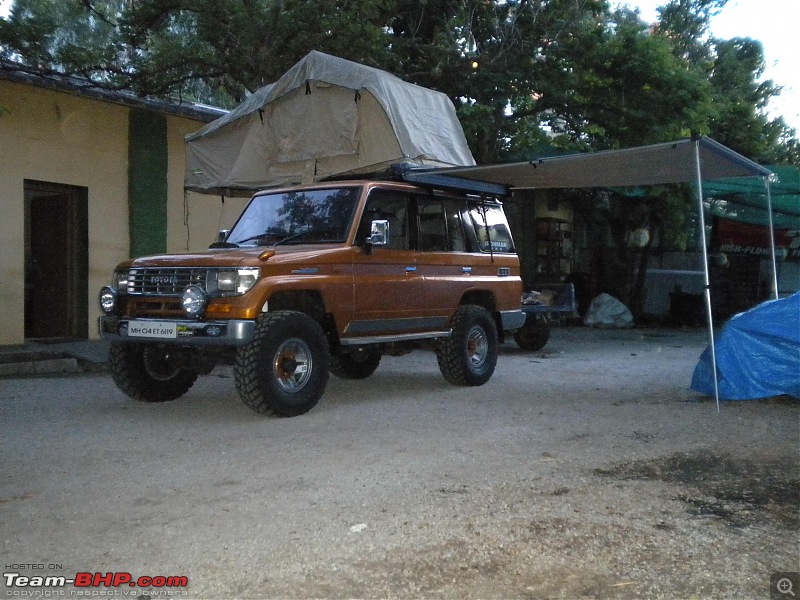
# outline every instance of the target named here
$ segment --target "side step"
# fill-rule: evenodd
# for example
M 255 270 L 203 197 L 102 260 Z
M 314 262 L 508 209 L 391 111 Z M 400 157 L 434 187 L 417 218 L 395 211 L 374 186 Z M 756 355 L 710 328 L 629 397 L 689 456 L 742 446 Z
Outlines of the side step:
M 450 337 L 452 330 L 448 330 L 419 333 L 400 334 L 380 336 L 369 336 L 344 338 L 340 339 L 341 346 L 365 345 L 427 339 L 433 339 Z

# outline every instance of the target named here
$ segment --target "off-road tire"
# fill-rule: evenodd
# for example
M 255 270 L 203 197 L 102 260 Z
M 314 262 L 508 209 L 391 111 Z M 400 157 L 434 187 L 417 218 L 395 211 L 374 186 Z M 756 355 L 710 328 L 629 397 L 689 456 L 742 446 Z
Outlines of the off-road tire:
M 358 380 L 370 377 L 375 371 L 379 365 L 382 357 L 381 353 L 375 350 L 365 350 L 354 353 L 346 353 L 331 355 L 330 370 L 333 375 L 341 379 L 350 380 Z
M 540 315 L 531 313 L 526 316 L 526 321 L 522 328 L 514 333 L 514 340 L 521 349 L 527 351 L 536 351 L 542 349 L 548 342 L 550 335 L 550 325 L 547 319 L 544 315 Z
M 129 397 L 142 402 L 162 402 L 174 400 L 182 396 L 192 387 L 198 376 L 194 371 L 169 364 L 170 347 L 166 345 L 121 343 L 117 342 L 110 345 L 110 362 L 112 377 L 118 388 Z
M 451 319 L 450 326 L 452 330 L 452 335 L 439 341 L 436 352 L 439 368 L 446 381 L 454 385 L 465 386 L 479 386 L 487 382 L 493 375 L 497 361 L 499 344 L 496 324 L 490 313 L 485 308 L 475 305 L 462 305 L 456 311 Z
M 324 392 L 329 377 L 330 359 L 327 340 L 321 326 L 306 314 L 294 311 L 277 311 L 261 315 L 258 320 L 254 337 L 249 343 L 237 350 L 234 368 L 235 384 L 239 396 L 248 407 L 257 413 L 283 417 L 290 417 L 306 413 L 316 405 Z

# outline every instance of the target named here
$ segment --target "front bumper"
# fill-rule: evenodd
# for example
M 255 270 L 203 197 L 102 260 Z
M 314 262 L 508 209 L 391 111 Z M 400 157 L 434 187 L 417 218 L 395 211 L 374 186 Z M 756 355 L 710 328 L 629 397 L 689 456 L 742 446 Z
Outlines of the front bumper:
M 241 346 L 250 342 L 254 336 L 256 325 L 255 320 L 220 320 L 210 321 L 200 320 L 148 319 L 123 318 L 111 316 L 101 316 L 98 320 L 99 331 L 102 338 L 109 341 L 139 343 L 167 343 L 192 346 Z

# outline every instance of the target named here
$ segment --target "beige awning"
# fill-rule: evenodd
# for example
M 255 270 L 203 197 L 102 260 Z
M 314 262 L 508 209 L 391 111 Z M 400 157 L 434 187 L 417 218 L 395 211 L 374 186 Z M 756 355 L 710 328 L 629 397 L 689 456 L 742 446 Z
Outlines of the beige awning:
M 523 162 L 472 167 L 440 169 L 435 171 L 443 175 L 504 185 L 512 189 L 534 189 L 641 186 L 674 183 L 697 182 L 695 140 L 685 139 L 677 141 L 621 150 L 614 150 L 550 157 Z M 703 137 L 698 140 L 702 180 L 709 180 L 733 177 L 770 176 L 771 171 L 711 139 Z

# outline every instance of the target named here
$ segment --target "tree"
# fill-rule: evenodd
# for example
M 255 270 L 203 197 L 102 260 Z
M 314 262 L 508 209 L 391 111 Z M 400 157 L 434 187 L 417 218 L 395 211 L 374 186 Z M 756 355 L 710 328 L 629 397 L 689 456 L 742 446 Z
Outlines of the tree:
M 454 102 L 474 155 L 483 164 L 529 154 L 545 143 L 553 144 L 550 132 L 559 134 L 554 145 L 567 149 L 622 147 L 667 139 L 695 131 L 721 138 L 736 124 L 736 103 L 759 115 L 778 89 L 768 81 L 755 96 L 746 81 L 736 89 L 725 89 L 723 71 L 750 72 L 755 82 L 764 62 L 742 45 L 736 53 L 707 38 L 709 20 L 728 0 L 672 0 L 660 9 L 661 19 L 653 33 L 629 10 L 611 15 L 604 0 L 334 0 L 15 0 L 9 20 L 0 20 L 0 57 L 17 60 L 18 68 L 80 76 L 109 89 L 131 89 L 144 96 L 177 96 L 231 107 L 263 84 L 273 82 L 312 48 L 391 71 L 407 80 L 445 92 Z M 778 120 L 758 122 L 758 155 L 796 161 L 797 147 L 793 132 Z M 754 139 L 729 135 L 743 153 L 754 147 Z M 709 101 L 709 85 L 720 94 L 713 104 Z M 713 114 L 710 104 L 728 107 Z
M 706 78 L 674 53 L 671 43 L 664 37 L 651 35 L 636 15 L 626 11 L 618 11 L 611 18 L 610 25 L 603 30 L 601 42 L 594 44 L 591 52 L 574 52 L 575 59 L 570 79 L 565 86 L 564 108 L 558 113 L 564 123 L 561 128 L 573 145 L 581 144 L 596 149 L 629 147 L 684 137 L 692 131 L 704 131 L 710 112 L 711 88 Z
M 661 19 L 652 34 L 637 28 L 637 20 L 621 13 L 611 31 L 612 39 L 600 48 L 609 67 L 607 73 L 589 68 L 581 72 L 596 75 L 596 86 L 586 97 L 596 99 L 609 113 L 587 106 L 593 147 L 603 147 L 610 143 L 625 147 L 683 137 L 691 133 L 707 134 L 739 152 L 763 164 L 798 163 L 798 142 L 793 131 L 780 119 L 770 119 L 765 112 L 768 103 L 780 90 L 770 81 L 760 81 L 764 69 L 763 50 L 760 43 L 747 39 L 719 40 L 708 37 L 709 18 L 725 5 L 726 0 L 673 0 L 660 9 Z M 642 316 L 645 298 L 645 277 L 650 253 L 671 245 L 685 248 L 696 229 L 693 221 L 694 203 L 687 187 L 668 186 L 649 189 L 646 196 L 634 199 L 606 193 L 596 195 L 588 202 L 576 203 L 581 218 L 599 231 L 608 231 L 605 262 L 594 266 L 605 270 L 603 287 L 625 300 L 637 318 Z M 627 242 L 630 232 L 639 229 L 650 231 L 649 241 L 640 247 L 631 247 Z
M 785 143 L 795 134 L 785 123 L 782 118 L 770 119 L 766 112 L 769 100 L 780 93 L 780 89 L 770 80 L 760 81 L 765 65 L 762 43 L 746 38 L 737 38 L 729 40 L 714 40 L 716 58 L 710 78 L 714 91 L 716 113 L 711 122 L 712 135 L 720 142 L 763 164 L 798 163 L 797 146 Z
M 720 13 L 729 0 L 669 0 L 665 5 L 657 9 L 659 20 L 655 29 L 656 33 L 671 40 L 675 55 L 694 65 L 707 70 L 713 61 L 713 48 L 709 43 L 709 34 L 711 18 Z
M 611 15 L 609 26 L 601 30 L 601 39 L 590 52 L 574 53 L 578 58 L 565 88 L 570 91 L 556 127 L 563 133 L 557 142 L 567 147 L 588 147 L 596 149 L 624 148 L 672 140 L 697 132 L 706 133 L 712 110 L 712 86 L 706 77 L 675 52 L 670 38 L 653 34 L 635 13 L 623 9 Z M 691 212 L 688 194 L 677 186 L 660 186 L 634 197 L 613 191 L 601 190 L 581 192 L 574 204 L 577 219 L 597 236 L 590 244 L 593 249 L 590 271 L 600 276 L 596 290 L 612 293 L 628 304 L 638 321 L 643 315 L 646 289 L 645 278 L 650 254 L 661 247 L 665 240 L 675 239 Z M 638 230 L 650 232 L 644 244 L 637 245 L 630 242 L 631 233 Z
M 710 19 L 728 0 L 668 0 L 659 11 L 660 21 L 652 28 L 627 9 L 611 13 L 605 0 L 240 0 L 16 0 L 9 20 L 0 20 L 0 58 L 16 60 L 19 69 L 79 75 L 109 89 L 131 89 L 144 96 L 178 96 L 231 107 L 264 84 L 273 82 L 312 48 L 391 71 L 406 80 L 444 92 L 453 100 L 473 154 L 479 164 L 529 158 L 546 147 L 569 151 L 628 147 L 674 139 L 695 133 L 708 134 L 745 155 L 762 162 L 800 164 L 800 150 L 795 132 L 781 120 L 766 116 L 767 103 L 781 90 L 770 81 L 761 81 L 764 64 L 763 49 L 754 39 L 715 40 L 709 36 Z M 605 191 L 585 205 L 612 230 L 617 254 L 612 262 L 637 275 L 617 286 L 635 311 L 643 305 L 643 277 L 648 253 L 665 240 L 672 224 L 687 224 L 690 209 L 685 190 L 653 190 L 649 199 L 636 203 Z M 625 241 L 628 231 L 644 227 L 656 233 L 642 249 L 630 248 Z
M 670 40 L 676 55 L 684 58 L 710 82 L 713 95 L 713 112 L 708 116 L 706 132 L 715 139 L 744 155 L 762 164 L 800 164 L 796 132 L 780 117 L 772 119 L 767 115 L 768 101 L 780 94 L 781 88 L 770 80 L 762 80 L 765 68 L 763 45 L 758 41 L 746 38 L 723 40 L 711 37 L 709 33 L 710 20 L 727 4 L 728 0 L 672 0 L 659 10 L 660 20 L 656 29 L 657 34 Z
M 9 20 L 0 20 L 0 57 L 17 61 L 21 67 L 52 74 L 79 75 L 106 89 L 131 89 L 144 96 L 185 96 L 201 100 L 217 99 L 221 105 L 232 105 L 244 99 L 247 93 L 275 80 L 310 50 L 314 48 L 379 67 L 386 52 L 385 9 L 379 0 L 325 0 L 318 2 L 289 0 L 15 0 Z
M 550 110 L 563 105 L 559 92 L 563 79 L 562 70 L 571 68 L 570 48 L 577 46 L 576 40 L 586 40 L 583 46 L 587 49 L 604 17 L 605 3 L 601 0 L 551 0 L 547 2 L 527 0 L 490 1 L 480 0 L 433 0 L 423 3 L 402 0 L 397 4 L 398 14 L 390 21 L 391 43 L 390 70 L 416 83 L 442 91 L 453 100 L 470 146 L 478 162 L 484 164 L 496 162 L 542 143 L 547 137 L 539 126 Z
M 89 8 L 80 1 L 60 2 L 56 0 L 15 0 L 8 20 L 0 20 L 0 46 L 2 50 L 2 58 L 15 60 L 23 67 L 28 66 L 46 74 L 64 73 L 81 75 L 91 80 L 97 77 L 102 84 L 113 85 L 113 73 L 120 70 L 124 56 L 119 55 L 120 47 L 115 25 L 110 19 L 119 15 L 126 0 L 100 0 Z M 102 73 L 97 73 L 99 64 L 105 65 Z

